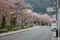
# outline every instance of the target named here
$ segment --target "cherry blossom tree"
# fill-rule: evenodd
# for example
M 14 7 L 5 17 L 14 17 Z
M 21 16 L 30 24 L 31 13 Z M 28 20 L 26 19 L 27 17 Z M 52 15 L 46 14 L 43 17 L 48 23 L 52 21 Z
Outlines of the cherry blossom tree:
M 13 19 L 13 21 L 16 20 L 16 19 L 20 13 L 18 12 L 23 9 L 27 9 L 30 8 L 28 9 L 32 8 L 30 4 L 28 4 L 25 2 L 23 1 L 25 0 L 0 0 L 0 14 L 2 18 L 3 22 L 2 20 L 3 24 L 2 22 L 2 28 L 4 28 L 6 23 L 6 18 L 8 20 L 12 20 Z M 11 13 L 12 11 L 13 13 L 12 12 L 13 15 L 11 15 Z M 15 15 L 15 17 L 13 17 L 11 16 Z M 10 18 L 12 17 L 12 19 Z M 15 12 L 14 13 L 14 11 L 15 11 Z

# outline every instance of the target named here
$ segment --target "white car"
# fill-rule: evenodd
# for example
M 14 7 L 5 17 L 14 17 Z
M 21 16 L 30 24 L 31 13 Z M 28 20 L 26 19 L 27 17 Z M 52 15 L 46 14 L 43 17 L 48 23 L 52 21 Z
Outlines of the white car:
M 56 30 L 57 26 L 57 24 L 56 23 L 52 23 L 51 25 L 51 29 L 52 31 Z

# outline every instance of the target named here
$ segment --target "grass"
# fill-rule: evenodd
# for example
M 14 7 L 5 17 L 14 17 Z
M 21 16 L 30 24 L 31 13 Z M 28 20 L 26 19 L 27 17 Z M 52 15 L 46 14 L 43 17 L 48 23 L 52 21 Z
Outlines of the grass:
M 6 29 L 0 29 L 0 33 L 4 33 L 7 32 Z
M 18 30 L 30 28 L 33 26 L 30 25 L 28 26 L 24 26 L 24 28 L 22 28 L 20 25 L 19 27 L 13 26 L 6 26 L 6 28 L 4 29 L 0 29 L 0 33 L 10 32 Z

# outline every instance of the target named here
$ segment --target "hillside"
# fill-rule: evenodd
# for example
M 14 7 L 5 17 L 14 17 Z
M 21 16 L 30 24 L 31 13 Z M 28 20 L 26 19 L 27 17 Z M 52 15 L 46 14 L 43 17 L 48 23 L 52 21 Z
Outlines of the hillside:
M 46 7 L 50 6 L 54 6 L 53 5 L 54 0 L 25 0 L 25 2 L 30 3 L 32 5 L 34 13 L 35 12 L 39 12 L 37 13 L 42 12 L 46 12 Z

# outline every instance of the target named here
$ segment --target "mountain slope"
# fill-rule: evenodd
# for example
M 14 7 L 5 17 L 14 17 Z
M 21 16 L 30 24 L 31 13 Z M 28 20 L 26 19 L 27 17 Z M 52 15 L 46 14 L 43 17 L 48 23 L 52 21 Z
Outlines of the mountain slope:
M 53 0 L 25 0 L 25 2 L 30 3 L 32 5 L 34 13 L 35 12 L 39 12 L 37 13 L 42 12 L 46 12 L 46 7 L 51 6 L 53 6 L 53 1 L 55 0 L 51 1 Z

